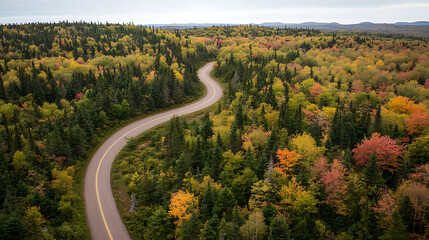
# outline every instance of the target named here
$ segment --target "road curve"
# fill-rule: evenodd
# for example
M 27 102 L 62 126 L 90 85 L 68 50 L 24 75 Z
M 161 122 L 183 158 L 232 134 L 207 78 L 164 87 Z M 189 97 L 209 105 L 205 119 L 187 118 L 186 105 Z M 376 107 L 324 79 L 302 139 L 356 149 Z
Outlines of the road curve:
M 204 84 L 207 90 L 206 96 L 199 101 L 183 107 L 155 115 L 139 120 L 128 125 L 119 130 L 106 140 L 95 153 L 87 167 L 84 182 L 84 192 L 86 215 L 93 240 L 102 240 L 111 239 L 122 240 L 131 239 L 125 226 L 120 216 L 112 193 L 110 182 L 110 173 L 112 164 L 116 156 L 126 144 L 126 138 L 135 137 L 147 130 L 161 123 L 168 121 L 172 116 L 177 115 L 177 116 L 184 115 L 203 109 L 217 102 L 222 97 L 222 89 L 220 85 L 210 77 L 210 73 L 213 68 L 214 62 L 207 64 L 198 71 L 198 77 Z

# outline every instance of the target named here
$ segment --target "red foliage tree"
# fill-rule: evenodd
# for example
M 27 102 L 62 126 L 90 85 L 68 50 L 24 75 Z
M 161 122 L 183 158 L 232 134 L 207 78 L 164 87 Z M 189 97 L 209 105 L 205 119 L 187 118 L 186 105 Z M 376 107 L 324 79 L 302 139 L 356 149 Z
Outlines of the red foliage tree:
M 391 171 L 392 172 L 396 170 L 400 166 L 399 160 L 403 155 L 405 146 L 401 145 L 396 145 L 396 141 L 387 136 L 382 136 L 378 133 L 373 133 L 370 139 L 363 140 L 361 144 L 356 147 L 353 151 L 354 157 L 356 161 L 356 165 L 360 166 L 364 166 L 370 159 L 373 154 L 375 154 L 377 158 L 378 163 L 382 169 Z
M 429 114 L 426 113 L 421 111 L 418 111 L 411 114 L 410 118 L 405 119 L 404 124 L 405 122 L 406 130 L 408 131 L 409 135 L 416 135 L 420 134 L 423 130 L 424 128 L 429 127 Z
M 329 164 L 325 157 L 321 158 L 315 163 L 314 170 L 317 176 L 318 176 L 326 194 L 326 203 L 331 206 L 337 209 L 337 213 L 342 214 L 346 214 L 346 207 L 343 201 L 343 197 L 346 193 L 347 189 L 346 175 L 347 171 L 342 163 L 336 159 L 333 160 L 333 163 Z

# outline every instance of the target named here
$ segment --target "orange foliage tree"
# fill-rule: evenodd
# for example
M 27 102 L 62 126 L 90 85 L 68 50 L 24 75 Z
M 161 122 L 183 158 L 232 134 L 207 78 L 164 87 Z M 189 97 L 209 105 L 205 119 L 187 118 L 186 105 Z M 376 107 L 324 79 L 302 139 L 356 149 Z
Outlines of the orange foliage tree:
M 414 103 L 414 101 L 411 101 L 409 98 L 401 96 L 398 96 L 398 97 L 390 99 L 390 100 L 387 105 L 388 108 L 393 111 L 399 113 L 403 113 L 408 114 L 413 113 L 417 111 L 422 111 L 424 108 L 421 106 Z
M 284 174 L 286 174 L 290 169 L 296 165 L 298 160 L 301 156 L 297 153 L 294 151 L 290 151 L 286 148 L 282 149 L 284 150 L 278 149 L 277 151 L 277 155 L 276 155 L 279 161 L 279 162 L 275 164 L 275 168 L 280 172 Z
M 195 195 L 187 191 L 185 192 L 181 190 L 177 191 L 179 192 L 173 193 L 172 192 L 171 198 L 171 202 L 169 206 L 169 212 L 170 216 L 179 219 L 175 222 L 178 226 L 179 225 L 185 220 L 189 219 L 192 215 L 192 211 L 197 209 L 198 205 L 198 201 L 197 197 L 193 196 Z

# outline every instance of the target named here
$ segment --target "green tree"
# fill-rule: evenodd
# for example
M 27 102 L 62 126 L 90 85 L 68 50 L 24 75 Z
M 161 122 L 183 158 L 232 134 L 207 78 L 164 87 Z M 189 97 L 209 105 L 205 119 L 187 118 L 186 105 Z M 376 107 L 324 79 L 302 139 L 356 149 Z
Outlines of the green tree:
M 215 240 L 219 239 L 218 234 L 219 219 L 218 218 L 216 214 L 211 218 L 212 219 L 207 220 L 201 232 L 201 240 Z
M 291 239 L 291 231 L 289 230 L 289 226 L 285 220 L 281 215 L 276 215 L 271 222 L 269 229 L 269 235 L 268 239 L 271 240 L 287 240 Z
M 149 217 L 147 224 L 145 235 L 146 239 L 162 240 L 171 239 L 174 237 L 174 226 L 170 217 L 165 209 L 161 206 L 160 207 L 156 209 L 153 213 L 153 215 Z
M 209 181 L 207 186 L 202 197 L 202 200 L 200 200 L 201 206 L 200 215 L 201 213 L 201 219 L 204 221 L 209 220 L 212 216 L 214 206 L 216 201 L 215 197 L 215 193 L 211 186 L 210 181 Z
M 390 221 L 390 225 L 383 237 L 383 239 L 396 240 L 403 240 L 408 239 L 406 229 L 402 221 L 401 216 L 398 211 L 394 211 L 392 214 Z
M 198 239 L 200 234 L 201 227 L 201 223 L 197 216 L 197 212 L 193 212 L 190 218 L 182 223 L 180 227 L 180 238 L 178 239 L 185 240 L 191 240 Z
M 370 160 L 370 161 L 364 169 L 365 181 L 369 186 L 375 186 L 380 188 L 384 187 L 384 180 L 382 177 L 377 160 L 376 156 L 377 155 L 373 154 Z

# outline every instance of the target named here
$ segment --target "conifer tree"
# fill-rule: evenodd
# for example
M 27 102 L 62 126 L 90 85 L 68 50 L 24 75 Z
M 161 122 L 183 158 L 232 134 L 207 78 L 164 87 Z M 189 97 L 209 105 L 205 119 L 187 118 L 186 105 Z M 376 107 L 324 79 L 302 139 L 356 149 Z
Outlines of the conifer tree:
M 381 111 L 381 106 L 379 105 L 377 109 L 372 130 L 373 133 L 376 132 L 383 134 L 382 125 L 381 126 L 382 122 Z
M 214 206 L 216 201 L 215 196 L 215 194 L 211 186 L 210 181 L 209 181 L 207 186 L 202 197 L 201 204 L 201 211 L 200 209 L 201 218 L 204 222 L 205 221 L 209 220 L 212 216 Z
M 161 240 L 170 239 L 174 237 L 174 230 L 173 232 L 174 226 L 170 217 L 165 209 L 161 206 L 153 212 L 152 216 L 149 217 L 145 231 L 147 238 L 148 239 Z
M 194 240 L 199 238 L 201 227 L 201 223 L 198 217 L 196 212 L 193 212 L 190 218 L 181 224 L 180 231 L 180 238 L 178 239 L 185 240 Z
M 380 172 L 379 165 L 375 154 L 373 154 L 369 162 L 365 168 L 364 170 L 365 180 L 367 184 L 371 186 L 375 186 L 381 188 L 384 186 L 384 181 Z
M 335 113 L 333 120 L 331 124 L 329 135 L 329 138 L 332 144 L 333 145 L 340 146 L 342 143 L 342 139 L 341 114 L 339 107 L 337 107 Z
M 287 223 L 283 217 L 279 215 L 276 215 L 271 222 L 269 229 L 269 235 L 268 239 L 271 240 L 287 240 L 291 239 L 291 232 Z
M 382 239 L 395 240 L 404 240 L 408 238 L 407 235 L 406 229 L 401 218 L 401 216 L 398 211 L 394 211 L 392 214 L 390 221 L 390 225 Z
M 219 240 L 218 233 L 219 220 L 217 215 L 213 215 L 213 217 L 205 222 L 203 229 L 201 231 L 201 240 Z

